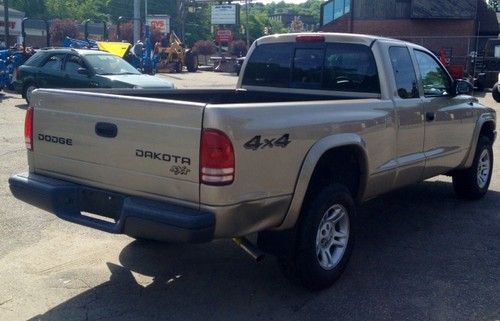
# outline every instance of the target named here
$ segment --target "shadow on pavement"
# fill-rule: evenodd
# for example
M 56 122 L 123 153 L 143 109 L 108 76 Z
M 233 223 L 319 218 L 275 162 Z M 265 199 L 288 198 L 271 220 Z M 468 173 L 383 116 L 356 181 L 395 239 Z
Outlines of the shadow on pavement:
M 209 244 L 193 245 L 172 245 L 134 241 L 124 248 L 120 255 L 121 266 L 108 263 L 111 276 L 109 281 L 88 290 L 53 308 L 42 315 L 34 316 L 32 320 L 246 320 L 484 320 L 492 321 L 500 317 L 500 221 L 500 192 L 491 192 L 480 202 L 468 202 L 455 199 L 450 182 L 423 182 L 369 202 L 359 210 L 356 247 L 350 263 L 342 278 L 331 288 L 314 294 L 291 284 L 281 274 L 275 260 L 269 257 L 261 263 L 256 264 L 228 241 L 216 241 Z M 139 281 L 135 273 L 148 276 L 150 281 Z

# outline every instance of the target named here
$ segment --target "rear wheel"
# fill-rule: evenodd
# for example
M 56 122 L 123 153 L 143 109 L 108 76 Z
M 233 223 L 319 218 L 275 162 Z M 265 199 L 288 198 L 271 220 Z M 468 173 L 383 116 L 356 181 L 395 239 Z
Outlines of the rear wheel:
M 31 83 L 29 84 L 28 84 L 24 87 L 23 94 L 28 105 L 31 104 L 32 98 L 32 92 L 39 87 L 32 83 Z
M 482 198 L 488 190 L 491 179 L 491 177 L 493 166 L 493 161 L 492 142 L 487 136 L 481 136 L 478 142 L 472 166 L 467 169 L 459 171 L 453 174 L 453 184 L 455 192 L 460 198 L 475 200 Z
M 331 286 L 340 276 L 346 267 L 353 248 L 354 238 L 353 225 L 354 227 L 355 207 L 354 202 L 347 188 L 338 184 L 331 184 L 320 190 L 316 195 L 312 196 L 304 207 L 298 228 L 298 236 L 295 253 L 292 258 L 282 259 L 281 264 L 286 276 L 297 282 L 310 289 L 319 290 Z
M 498 89 L 498 83 L 494 85 L 492 89 L 492 95 L 493 97 L 496 102 L 500 102 L 500 93 Z

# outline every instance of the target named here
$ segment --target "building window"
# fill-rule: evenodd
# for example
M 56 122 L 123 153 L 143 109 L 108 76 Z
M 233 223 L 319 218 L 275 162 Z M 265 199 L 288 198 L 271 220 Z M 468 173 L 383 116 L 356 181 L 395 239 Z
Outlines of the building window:
M 321 25 L 325 25 L 342 17 L 346 14 L 350 12 L 351 2 L 353 0 L 329 0 L 331 1 L 324 2 L 321 6 Z

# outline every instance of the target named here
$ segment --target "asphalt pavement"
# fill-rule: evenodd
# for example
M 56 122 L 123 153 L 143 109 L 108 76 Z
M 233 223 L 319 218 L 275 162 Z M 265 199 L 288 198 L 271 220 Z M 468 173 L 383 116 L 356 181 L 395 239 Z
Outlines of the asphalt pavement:
M 290 283 L 283 277 L 275 260 L 270 256 L 258 264 L 228 240 L 196 245 L 178 245 L 139 241 L 122 235 L 112 235 L 69 223 L 15 199 L 10 194 L 7 181 L 9 176 L 27 169 L 23 132 L 24 114 L 27 106 L 19 96 L 8 94 L 0 97 L 0 320 L 349 320 L 369 321 L 382 320 L 405 320 L 500 321 L 500 165 L 495 165 L 490 191 L 483 200 L 474 203 L 455 198 L 450 178 L 443 176 L 393 192 L 364 204 L 359 210 L 356 246 L 347 270 L 334 286 L 321 292 L 310 292 Z M 237 81 L 235 75 L 201 72 L 193 74 L 160 75 L 174 81 L 179 88 L 198 87 L 233 87 Z M 499 109 L 489 93 L 479 95 L 482 103 Z M 500 160 L 499 143 L 494 146 L 495 157 Z

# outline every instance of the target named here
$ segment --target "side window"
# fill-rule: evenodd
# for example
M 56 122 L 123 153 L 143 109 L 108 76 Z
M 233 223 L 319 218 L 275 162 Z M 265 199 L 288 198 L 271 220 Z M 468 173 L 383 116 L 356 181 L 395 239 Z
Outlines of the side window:
M 441 96 L 448 95 L 448 91 L 451 86 L 451 81 L 447 74 L 443 69 L 431 55 L 422 51 L 414 50 L 419 69 L 421 74 L 424 91 L 425 96 Z
M 410 55 L 409 50 L 405 47 L 391 47 L 389 51 L 392 67 L 394 74 L 397 90 L 399 97 L 404 99 L 417 98 L 419 97 L 419 92 L 418 88 L 416 75 Z
M 42 67 L 44 70 L 59 71 L 61 70 L 62 64 L 64 58 L 64 54 L 57 54 L 50 56 L 45 62 Z
M 323 80 L 322 88 L 328 90 L 374 93 L 380 93 L 380 86 L 376 63 L 370 48 L 364 45 L 337 43 L 328 45 L 325 55 L 325 70 Z
M 69 55 L 65 65 L 65 71 L 70 74 L 78 74 L 78 69 L 80 68 L 84 68 L 84 66 L 83 62 L 80 57 L 79 57 L 75 55 Z
M 256 48 L 252 54 L 247 64 L 244 75 L 243 82 L 242 80 L 243 85 L 258 86 L 281 87 L 289 87 L 293 48 L 294 44 L 286 43 L 278 44 L 271 44 L 261 45 Z
M 321 85 L 324 50 L 322 49 L 296 49 L 293 61 L 292 83 L 291 87 L 295 88 L 299 88 L 320 89 Z

